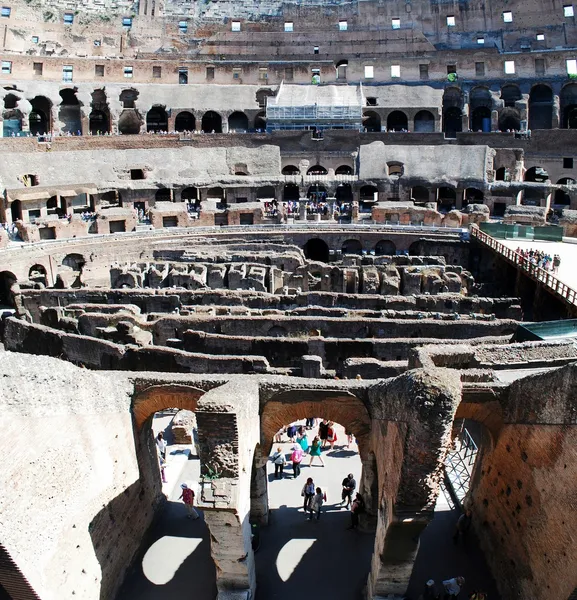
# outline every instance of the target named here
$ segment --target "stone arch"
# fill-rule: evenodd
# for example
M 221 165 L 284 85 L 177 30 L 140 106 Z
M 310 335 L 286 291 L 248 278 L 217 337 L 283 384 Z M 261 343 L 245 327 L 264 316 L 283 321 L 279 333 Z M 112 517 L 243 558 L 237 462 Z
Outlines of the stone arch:
M 470 130 L 475 131 L 491 132 L 491 111 L 493 103 L 491 93 L 488 88 L 477 86 L 471 90 L 469 97 L 470 117 Z
M 387 240 L 381 240 L 376 243 L 375 248 L 375 254 L 378 256 L 392 256 L 396 255 L 396 246 L 393 241 Z
M 261 412 L 261 444 L 268 452 L 272 446 L 274 434 L 282 427 L 289 423 L 316 415 L 333 421 L 342 425 L 354 434 L 357 440 L 360 455 L 362 460 L 367 459 L 370 441 L 371 421 L 368 409 L 360 398 L 345 390 L 323 390 L 295 389 L 288 391 L 281 392 L 271 397 L 264 405 Z
M 2 113 L 4 133 L 4 137 L 10 137 L 12 134 L 17 135 L 22 131 L 22 111 L 17 106 L 20 98 L 14 94 L 10 93 L 4 97 L 4 109 Z
M 374 111 L 367 111 L 363 113 L 363 123 L 365 128 L 367 132 L 381 132 L 381 118 L 379 114 Z
M 408 118 L 405 112 L 399 110 L 395 110 L 387 116 L 387 131 L 397 131 L 408 130 Z
M 94 110 L 90 113 L 89 120 L 89 130 L 92 135 L 96 135 L 109 132 L 109 128 L 110 128 L 108 115 L 104 111 L 98 110 Z
M 189 386 L 174 384 L 156 385 L 147 388 L 135 395 L 132 400 L 131 410 L 136 428 L 139 432 L 148 420 L 157 412 L 169 408 L 175 408 L 196 411 L 199 400 L 205 391 Z
M 199 200 L 198 188 L 191 186 L 184 188 L 181 192 L 181 201 L 191 202 Z
M 356 239 L 350 239 L 343 242 L 341 250 L 343 255 L 348 254 L 354 254 L 358 255 L 362 254 L 362 245 L 360 241 Z
M 7 307 L 15 308 L 14 293 L 13 288 L 17 283 L 17 278 L 11 271 L 2 271 L 0 274 L 0 305 L 9 306 Z
M 434 116 L 430 111 L 426 110 L 422 110 L 417 112 L 414 118 L 414 125 L 413 130 L 418 133 L 427 132 L 435 132 L 435 120 Z
M 164 106 L 154 106 L 147 112 L 146 119 L 146 126 L 147 132 L 153 132 L 168 131 L 168 116 Z
M 422 186 L 416 186 L 411 189 L 411 199 L 417 202 L 428 202 L 430 197 L 429 191 L 426 187 Z
M 62 266 L 68 267 L 74 271 L 81 273 L 86 263 L 86 260 L 83 255 L 76 253 L 72 253 L 67 255 L 66 255 L 62 261 Z
M 140 133 L 142 122 L 142 118 L 136 109 L 127 109 L 122 111 L 118 120 L 118 132 L 124 135 L 135 135 Z
M 549 180 L 549 176 L 546 170 L 539 166 L 534 166 L 528 169 L 527 169 L 524 175 L 524 181 L 529 182 L 536 182 L 543 183 Z
M 464 205 L 476 203 L 483 203 L 484 199 L 483 191 L 473 187 L 470 187 L 465 189 Z
M 326 168 L 322 166 L 317 164 L 310 167 L 307 171 L 307 175 L 326 175 L 329 173 L 328 172 Z
M 531 90 L 529 98 L 529 129 L 552 129 L 553 104 L 553 91 L 548 85 L 540 84 L 536 84 Z
M 520 114 L 518 110 L 514 108 L 505 108 L 500 111 L 499 116 L 498 126 L 499 130 L 504 131 L 517 131 L 521 129 L 521 121 Z
M 309 186 L 307 193 L 308 198 L 314 201 L 321 201 L 326 199 L 328 193 L 326 187 L 317 183 Z
M 187 111 L 182 111 L 176 116 L 175 121 L 175 131 L 179 132 L 190 131 L 194 131 L 196 127 L 196 121 L 195 117 L 191 112 Z
M 347 165 L 340 165 L 335 171 L 335 175 L 353 175 L 353 169 L 351 166 Z
M 161 188 L 156 191 L 155 196 L 155 201 L 158 202 L 171 202 L 173 197 L 172 190 L 171 188 Z
M 504 418 L 501 404 L 497 401 L 492 401 L 480 403 L 461 401 L 455 413 L 454 420 L 465 419 L 472 420 L 477 422 L 484 426 L 490 435 L 493 448 L 504 425 Z
M 309 260 L 326 263 L 329 263 L 329 248 L 326 242 L 319 238 L 311 238 L 306 243 L 303 249 L 306 258 Z
M 10 206 L 11 218 L 13 223 L 17 221 L 22 221 L 22 204 L 20 200 L 15 200 L 11 202 Z
M 47 272 L 46 268 L 41 264 L 35 264 L 30 267 L 28 274 L 28 279 L 34 281 L 42 283 L 45 287 L 48 285 Z
M 256 101 L 261 108 L 265 108 L 267 106 L 268 98 L 274 96 L 275 94 L 273 90 L 269 88 L 262 88 L 256 91 L 255 97 Z
M 462 130 L 462 121 L 463 93 L 459 88 L 451 87 L 445 90 L 442 103 L 443 109 L 443 131 L 447 137 L 456 137 L 456 133 L 461 132 Z
M 64 124 L 61 130 L 65 133 L 78 134 L 82 133 L 81 113 L 79 101 L 77 97 L 77 88 L 65 88 L 59 92 L 60 96 L 62 99 L 59 110 L 58 119 Z
M 505 181 L 507 176 L 507 168 L 505 167 L 499 167 L 495 172 L 495 180 L 498 181 Z
M 235 132 L 246 133 L 249 128 L 249 123 L 247 115 L 241 111 L 234 111 L 228 118 L 228 124 L 229 132 Z
M 569 83 L 562 88 L 560 96 L 561 124 L 562 128 L 577 129 L 577 83 Z
M 29 117 L 29 121 L 30 131 L 32 135 L 43 135 L 52 130 L 52 102 L 47 98 L 43 96 L 36 96 L 30 101 L 32 108 Z
M 203 133 L 212 133 L 213 131 L 216 133 L 222 133 L 222 119 L 221 115 L 214 111 L 209 110 L 203 115 L 201 123 L 201 129 Z
M 301 174 L 300 173 L 300 171 L 298 167 L 294 165 L 288 165 L 284 167 L 283 168 L 281 172 L 284 175 L 290 175 L 292 176 Z
M 133 88 L 122 90 L 119 96 L 119 99 L 122 104 L 124 109 L 136 109 L 136 101 L 139 95 L 139 91 Z

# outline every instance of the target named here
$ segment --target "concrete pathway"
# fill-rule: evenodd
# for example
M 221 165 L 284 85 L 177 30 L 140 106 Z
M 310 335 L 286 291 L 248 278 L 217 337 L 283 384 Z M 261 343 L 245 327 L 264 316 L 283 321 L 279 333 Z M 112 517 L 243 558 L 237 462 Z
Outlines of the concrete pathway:
M 270 525 L 262 529 L 260 547 L 256 554 L 257 586 L 256 600 L 293 600 L 300 597 L 309 597 L 318 600 L 359 600 L 369 572 L 375 536 L 346 529 L 350 524 L 350 512 L 337 504 L 341 501 L 341 481 L 351 471 L 357 480 L 357 489 L 360 482 L 361 464 L 356 442 L 348 449 L 341 447 L 346 441 L 343 428 L 338 425 L 335 449 L 323 451 L 324 468 L 316 458 L 313 466 L 303 466 L 300 478 L 293 479 L 292 467 L 285 468 L 285 478 L 275 480 L 272 461 L 268 465 Z M 307 521 L 303 512 L 301 490 L 308 477 L 312 477 L 316 485 L 327 493 L 327 504 L 323 507 L 320 521 Z M 289 455 L 292 443 L 273 444 L 273 453 L 279 445 Z M 307 456 L 302 465 L 308 465 L 309 460 Z M 314 436 L 309 431 L 309 443 Z

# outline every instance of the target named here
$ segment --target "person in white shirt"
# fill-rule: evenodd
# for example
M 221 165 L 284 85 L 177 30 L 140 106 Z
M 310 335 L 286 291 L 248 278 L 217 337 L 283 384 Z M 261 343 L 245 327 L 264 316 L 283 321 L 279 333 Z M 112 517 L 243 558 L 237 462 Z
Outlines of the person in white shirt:
M 445 600 L 449 600 L 453 598 L 457 598 L 460 592 L 462 587 L 465 583 L 465 579 L 461 576 L 460 576 L 442 582 L 445 593 Z
M 156 444 L 158 448 L 160 454 L 163 459 L 166 459 L 166 452 L 167 444 L 162 432 L 159 432 L 156 439 Z

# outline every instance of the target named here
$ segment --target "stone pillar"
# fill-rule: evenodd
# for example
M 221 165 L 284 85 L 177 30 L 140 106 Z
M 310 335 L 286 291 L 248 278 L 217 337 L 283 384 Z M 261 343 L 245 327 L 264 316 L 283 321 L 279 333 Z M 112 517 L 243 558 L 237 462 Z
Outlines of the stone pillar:
M 323 371 L 323 362 L 321 357 L 312 355 L 301 356 L 302 372 L 302 376 L 306 378 L 321 378 Z
M 463 202 L 465 194 L 465 190 L 463 189 L 456 189 L 455 209 L 460 210 L 463 208 Z
M 359 211 L 359 205 L 357 201 L 353 201 L 352 206 L 351 221 L 354 222 L 358 221 Z
M 560 98 L 556 93 L 553 97 L 552 120 L 552 128 L 555 129 L 560 127 Z
M 491 131 L 498 131 L 499 129 L 499 124 L 498 126 L 499 118 L 499 111 L 497 110 L 492 110 L 491 113 Z
M 307 220 L 307 216 L 306 199 L 300 198 L 299 203 L 299 219 L 302 220 L 306 221 Z

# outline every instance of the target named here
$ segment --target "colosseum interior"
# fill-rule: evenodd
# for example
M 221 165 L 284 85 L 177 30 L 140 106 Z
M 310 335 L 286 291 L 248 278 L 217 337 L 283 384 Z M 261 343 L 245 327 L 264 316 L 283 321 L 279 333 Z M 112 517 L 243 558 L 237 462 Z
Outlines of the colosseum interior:
M 491 235 L 500 229 L 522 238 L 539 231 L 569 249 L 577 236 L 577 31 L 573 1 L 491 0 L 446 1 L 210 0 L 6 0 L 0 7 L 2 30 L 0 144 L 0 419 L 4 460 L 0 490 L 0 599 L 5 600 L 181 600 L 283 600 L 314 591 L 317 600 L 427 599 L 426 582 L 465 576 L 458 598 L 517 600 L 572 600 L 577 598 L 577 293 L 560 275 L 529 263 Z M 314 465 L 302 469 L 331 491 L 317 523 L 302 523 L 300 484 L 276 480 L 271 457 L 289 425 L 313 417 L 338 423 L 340 442 L 323 453 L 330 478 Z M 356 532 L 345 529 L 352 517 L 338 506 L 340 479 L 351 469 L 363 502 Z M 202 519 L 186 522 L 178 485 L 195 463 L 195 502 Z M 471 509 L 471 528 L 453 540 L 456 519 Z M 173 448 L 164 462 L 155 436 L 161 427 Z

